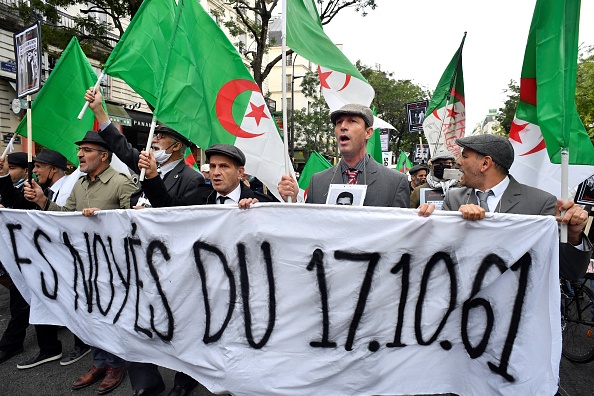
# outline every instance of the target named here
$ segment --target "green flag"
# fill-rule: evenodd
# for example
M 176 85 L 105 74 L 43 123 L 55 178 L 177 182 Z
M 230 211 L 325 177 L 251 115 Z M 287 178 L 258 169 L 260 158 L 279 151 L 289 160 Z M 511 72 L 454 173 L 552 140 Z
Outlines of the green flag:
M 121 78 L 153 107 L 157 105 L 157 93 L 166 69 L 167 53 L 172 36 L 173 37 L 176 8 L 176 0 L 144 0 L 142 4 L 104 65 L 104 72 L 111 76 Z
M 396 169 L 400 172 L 405 173 L 409 171 L 412 168 L 413 164 L 403 151 L 400 151 L 399 157 L 397 162 Z
M 521 132 L 539 127 L 544 139 L 540 145 L 534 145 L 532 150 L 524 149 L 522 155 L 529 155 L 545 147 L 552 163 L 561 164 L 561 148 L 569 149 L 569 164 L 594 165 L 594 148 L 579 117 L 575 103 L 580 5 L 580 0 L 555 1 L 551 0 L 537 0 L 527 42 L 520 82 L 520 99 L 516 113 L 516 118 L 510 132 L 510 139 L 521 144 L 526 133 Z
M 380 129 L 376 128 L 367 143 L 367 151 L 377 162 L 381 164 L 383 160 L 382 154 L 382 150 L 380 136 Z M 374 106 L 373 111 L 374 116 L 378 115 Z
M 32 133 L 34 141 L 49 149 L 59 152 L 75 165 L 78 165 L 77 151 L 74 142 L 82 139 L 87 131 L 93 129 L 94 117 L 93 112 L 87 112 L 82 120 L 78 120 L 77 116 L 81 106 L 81 94 L 85 92 L 88 87 L 93 86 L 97 80 L 97 76 L 84 53 L 80 48 L 77 38 L 73 37 L 61 56 L 52 72 L 39 92 L 32 104 Z M 27 136 L 27 117 L 25 116 L 21 121 L 16 130 L 17 135 Z
M 305 198 L 307 195 L 307 191 L 309 187 L 312 175 L 319 172 L 332 167 L 331 163 L 324 157 L 316 151 L 312 151 L 310 156 L 302 171 L 298 181 L 299 188 L 305 191 Z
M 199 146 L 206 148 L 216 143 L 232 144 L 240 148 L 246 156 L 245 171 L 258 178 L 280 199 L 276 186 L 284 173 L 292 173 L 292 169 L 285 170 L 285 151 L 275 124 L 262 94 L 236 49 L 216 23 L 196 0 L 153 0 L 146 0 L 136 15 L 127 31 L 106 65 L 106 72 L 124 80 L 155 108 L 154 113 L 158 120 L 173 128 Z

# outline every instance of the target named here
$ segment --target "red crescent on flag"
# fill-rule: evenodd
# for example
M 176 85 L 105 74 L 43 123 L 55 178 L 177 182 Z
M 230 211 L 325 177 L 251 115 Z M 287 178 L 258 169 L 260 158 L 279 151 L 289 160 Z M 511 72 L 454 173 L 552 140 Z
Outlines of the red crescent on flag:
M 524 156 L 532 154 L 545 149 L 546 148 L 546 144 L 544 140 L 545 139 L 541 139 L 537 146 L 534 147 L 534 148 L 527 152 L 526 153 L 520 154 L 520 156 Z
M 260 92 L 258 85 L 253 81 L 242 79 L 236 79 L 228 82 L 221 88 L 217 96 L 216 103 L 216 112 L 218 120 L 226 131 L 235 136 L 241 138 L 253 138 L 264 134 L 263 133 L 257 134 L 251 133 L 241 128 L 235 121 L 233 117 L 233 104 L 236 98 L 242 93 L 249 90 L 251 91 Z
M 345 82 L 342 88 L 337 91 L 339 92 L 346 88 L 350 82 L 351 80 L 351 76 L 347 74 L 345 80 Z

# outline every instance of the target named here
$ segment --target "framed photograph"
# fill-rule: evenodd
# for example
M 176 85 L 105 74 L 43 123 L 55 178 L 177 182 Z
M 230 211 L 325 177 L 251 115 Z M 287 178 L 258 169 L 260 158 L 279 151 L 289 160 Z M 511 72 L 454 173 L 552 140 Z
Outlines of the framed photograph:
M 24 31 L 14 34 L 14 49 L 17 66 L 17 97 L 21 98 L 39 91 L 41 83 L 41 71 L 42 67 L 41 58 L 42 54 L 41 31 L 40 23 L 38 22 L 33 25 L 26 28 Z
M 363 206 L 365 198 L 367 186 L 365 185 L 336 184 L 335 184 L 330 184 L 326 202 L 327 205 Z
M 575 198 L 575 202 L 579 204 L 585 205 L 589 205 L 594 206 L 594 175 L 592 175 L 578 186 L 577 192 Z
M 426 115 L 427 110 L 428 106 L 428 101 L 426 100 L 424 101 L 414 102 L 406 104 L 407 115 L 408 119 L 409 132 L 417 132 L 423 130 L 423 122 Z

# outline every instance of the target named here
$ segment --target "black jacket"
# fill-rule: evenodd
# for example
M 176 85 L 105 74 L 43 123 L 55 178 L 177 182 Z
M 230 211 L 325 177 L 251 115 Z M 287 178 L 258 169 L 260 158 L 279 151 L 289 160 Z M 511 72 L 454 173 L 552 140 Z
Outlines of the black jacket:
M 183 160 L 175 166 L 176 167 L 167 174 L 164 179 L 157 177 L 150 179 L 145 179 L 141 184 L 141 189 L 133 194 L 131 200 L 131 206 L 136 205 L 138 199 L 143 192 L 154 207 L 186 206 L 200 204 L 203 199 L 199 193 L 198 186 L 205 182 L 204 177 L 199 173 L 195 171 L 185 164 Z M 114 153 L 121 160 L 136 173 L 141 173 L 138 166 L 139 156 L 139 151 L 131 145 L 121 133 L 111 124 L 103 130 L 99 132 L 100 136 L 104 139 Z

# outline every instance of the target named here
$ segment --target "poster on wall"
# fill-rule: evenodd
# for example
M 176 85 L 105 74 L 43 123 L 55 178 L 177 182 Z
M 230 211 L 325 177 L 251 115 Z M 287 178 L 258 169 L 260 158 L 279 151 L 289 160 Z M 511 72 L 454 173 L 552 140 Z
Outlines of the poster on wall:
M 26 28 L 24 31 L 14 34 L 14 49 L 17 66 L 17 97 L 21 98 L 39 91 L 41 83 L 41 54 L 42 56 L 41 30 L 40 23 L 38 22 L 33 25 Z

